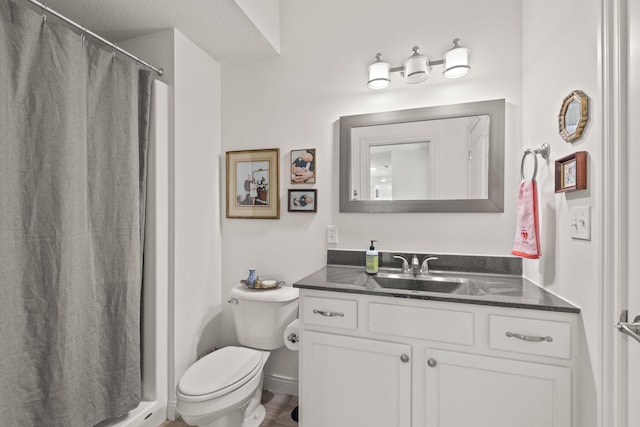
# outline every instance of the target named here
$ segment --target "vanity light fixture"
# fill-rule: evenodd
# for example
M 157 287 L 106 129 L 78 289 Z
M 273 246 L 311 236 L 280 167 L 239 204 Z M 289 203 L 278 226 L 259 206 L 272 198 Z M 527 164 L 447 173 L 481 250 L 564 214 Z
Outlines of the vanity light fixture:
M 382 89 L 388 87 L 390 81 L 389 77 L 390 67 L 389 63 L 383 62 L 381 53 L 377 53 L 376 57 L 376 61 L 369 66 L 369 76 L 368 87 L 375 89 Z
M 389 63 L 383 61 L 381 52 L 376 54 L 376 61 L 369 65 L 369 75 L 368 86 L 373 89 L 382 89 L 388 87 L 390 83 L 390 79 L 389 74 L 393 72 L 400 72 L 406 83 L 412 84 L 424 82 L 428 77 L 430 70 L 433 66 L 440 65 L 444 66 L 443 74 L 445 78 L 457 78 L 466 75 L 470 69 L 468 62 L 469 53 L 469 49 L 464 47 L 460 46 L 460 38 L 453 39 L 453 47 L 444 54 L 444 59 L 431 61 L 424 55 L 420 54 L 418 46 L 414 46 L 412 50 L 412 54 L 404 61 L 402 66 L 392 68 Z
M 470 68 L 468 64 L 469 49 L 464 47 L 460 46 L 460 38 L 453 39 L 453 47 L 444 54 L 444 65 L 445 69 L 443 73 L 445 78 L 456 78 L 464 76 L 469 72 Z

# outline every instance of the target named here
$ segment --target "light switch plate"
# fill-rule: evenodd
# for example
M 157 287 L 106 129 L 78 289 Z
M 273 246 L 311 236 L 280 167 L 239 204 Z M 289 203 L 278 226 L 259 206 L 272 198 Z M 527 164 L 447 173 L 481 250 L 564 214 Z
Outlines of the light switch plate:
M 590 206 L 584 206 L 582 207 L 574 207 L 570 208 L 570 235 L 573 239 L 590 240 L 591 229 L 590 210 Z

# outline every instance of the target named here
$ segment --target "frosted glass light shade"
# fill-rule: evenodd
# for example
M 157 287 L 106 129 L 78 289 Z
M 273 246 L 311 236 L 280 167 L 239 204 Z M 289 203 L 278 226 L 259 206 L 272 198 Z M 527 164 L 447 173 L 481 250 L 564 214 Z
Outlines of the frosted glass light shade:
M 377 54 L 375 62 L 368 66 L 369 74 L 368 86 L 373 89 L 382 89 L 388 87 L 390 82 L 389 73 L 390 68 L 390 64 L 382 61 L 381 58 L 381 54 Z
M 444 65 L 445 69 L 443 73 L 445 78 L 456 78 L 464 76 L 469 72 L 470 68 L 468 64 L 469 49 L 459 46 L 459 41 L 457 38 L 454 42 L 454 47 L 445 53 L 444 60 Z
M 416 45 L 413 49 L 413 54 L 403 62 L 403 69 L 405 83 L 413 84 L 423 82 L 428 78 L 429 71 L 428 62 L 429 64 L 428 58 L 423 55 L 419 54 L 419 49 Z

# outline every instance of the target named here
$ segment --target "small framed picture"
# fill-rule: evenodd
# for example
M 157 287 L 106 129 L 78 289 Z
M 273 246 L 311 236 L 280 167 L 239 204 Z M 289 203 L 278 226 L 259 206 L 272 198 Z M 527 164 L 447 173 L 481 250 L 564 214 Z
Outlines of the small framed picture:
M 295 190 L 289 189 L 288 192 L 288 212 L 317 212 L 317 193 L 316 189 Z
M 311 148 L 309 149 L 303 149 L 291 150 L 290 169 L 290 178 L 291 184 L 316 184 L 316 171 L 317 167 L 316 154 L 316 148 Z
M 587 187 L 587 151 L 580 151 L 560 159 L 555 162 L 555 193 L 586 189 Z
M 561 171 L 562 178 L 561 179 L 561 184 L 562 188 L 576 187 L 576 160 L 575 158 L 566 162 L 561 165 L 562 170 Z
M 279 191 L 278 187 L 279 179 L 278 170 L 279 148 L 269 149 L 234 151 L 226 152 L 226 218 L 279 219 Z

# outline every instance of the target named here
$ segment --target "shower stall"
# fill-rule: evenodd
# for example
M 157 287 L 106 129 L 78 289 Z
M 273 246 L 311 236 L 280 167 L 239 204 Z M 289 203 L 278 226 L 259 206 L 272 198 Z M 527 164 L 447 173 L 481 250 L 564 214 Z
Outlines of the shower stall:
M 147 202 L 145 231 L 144 270 L 141 329 L 142 389 L 142 399 L 139 405 L 125 416 L 100 423 L 95 427 L 157 427 L 166 419 L 168 395 L 168 367 L 167 363 L 168 347 L 168 233 L 168 179 L 168 85 L 156 79 L 152 86 L 150 130 L 148 158 Z
M 4 134 L 0 148 L 2 179 L 0 227 L 3 290 L 2 309 L 3 340 L 0 377 L 15 390 L 4 387 L 0 412 L 6 425 L 157 426 L 166 419 L 168 398 L 169 160 L 169 86 L 153 79 L 150 69 L 161 75 L 161 71 L 35 0 L 29 0 L 29 7 L 11 0 L 0 3 L 0 95 L 0 122 Z M 84 40 L 87 35 L 107 44 L 111 50 Z M 46 19 L 52 14 L 79 32 Z

